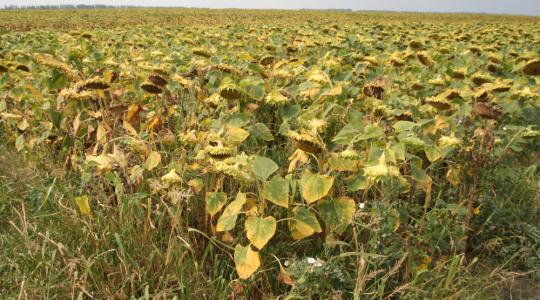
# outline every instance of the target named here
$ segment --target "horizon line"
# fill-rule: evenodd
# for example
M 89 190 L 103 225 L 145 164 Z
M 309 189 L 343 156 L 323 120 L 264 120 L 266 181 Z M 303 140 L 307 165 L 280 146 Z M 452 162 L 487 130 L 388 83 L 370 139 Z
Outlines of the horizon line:
M 346 13 L 365 12 L 397 13 L 438 14 L 448 14 L 453 15 L 462 14 L 503 16 L 540 17 L 540 14 L 523 14 L 501 13 L 466 11 L 451 11 L 407 10 L 368 10 L 348 8 L 254 8 L 232 7 L 214 7 L 192 6 L 173 6 L 165 5 L 161 6 L 143 5 L 121 5 L 99 4 L 86 4 L 80 3 L 78 4 L 53 4 L 31 5 L 27 5 L 5 4 L 0 10 L 43 10 L 54 9 L 63 10 L 61 9 L 70 10 L 99 9 L 144 9 L 148 8 L 167 9 L 199 9 L 222 10 L 259 10 L 263 11 L 267 10 L 286 11 L 302 11 L 306 10 L 313 11 L 334 11 Z

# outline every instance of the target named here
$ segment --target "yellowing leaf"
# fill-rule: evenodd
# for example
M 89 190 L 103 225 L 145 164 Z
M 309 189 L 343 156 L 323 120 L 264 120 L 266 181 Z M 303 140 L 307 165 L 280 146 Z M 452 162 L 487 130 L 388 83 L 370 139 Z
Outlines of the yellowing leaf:
M 274 234 L 276 230 L 276 221 L 274 217 L 270 216 L 265 218 L 259 217 L 250 217 L 246 219 L 245 224 L 246 234 L 251 243 L 259 249 L 262 249 L 271 238 Z
M 165 183 L 171 184 L 175 184 L 182 183 L 182 178 L 176 173 L 175 169 L 171 169 L 167 174 L 161 177 L 161 181 Z
M 206 195 L 206 209 L 207 211 L 212 217 L 226 204 L 227 200 L 226 194 L 222 192 L 207 192 Z
M 17 126 L 19 130 L 24 131 L 30 127 L 30 125 L 26 119 L 24 119 L 18 123 Z
M 236 127 L 232 127 L 227 130 L 227 139 L 230 143 L 235 144 L 239 144 L 249 137 L 250 133 L 250 132 L 241 128 Z
M 278 175 L 276 175 L 269 181 L 265 183 L 263 193 L 263 197 L 271 202 L 275 204 L 283 207 L 288 208 L 289 194 L 289 184 L 287 180 Z
M 316 201 L 324 197 L 328 194 L 332 187 L 334 179 L 333 177 L 326 175 L 314 174 L 308 171 L 306 171 L 301 178 L 300 183 L 302 195 L 308 204 Z
M 75 202 L 77 205 L 81 213 L 87 215 L 87 216 L 91 216 L 91 209 L 89 203 L 89 199 L 87 195 L 83 195 L 75 198 Z
M 250 277 L 260 266 L 260 262 L 259 253 L 251 249 L 250 244 L 244 247 L 239 244 L 235 248 L 234 254 L 234 258 L 236 269 L 238 274 L 241 279 L 246 279 Z
M 104 123 L 100 123 L 98 126 L 96 134 L 96 141 L 101 144 L 105 144 L 107 141 L 107 134 L 109 131 L 109 130 L 108 126 Z
M 199 178 L 194 178 L 196 179 L 191 179 L 188 183 L 189 187 L 193 190 L 193 192 L 197 194 L 201 192 L 203 185 L 203 181 Z
M 294 215 L 292 219 L 289 223 L 289 225 L 293 239 L 298 240 L 311 236 L 315 233 L 322 232 L 320 225 L 314 213 L 303 207 L 296 207 L 293 211 Z
M 320 202 L 318 206 L 319 213 L 327 227 L 339 233 L 343 232 L 345 230 L 346 226 L 352 223 L 353 217 L 355 210 L 355 202 L 352 198 L 346 197 L 342 197 L 337 199 L 326 199 Z
M 246 201 L 246 197 L 245 193 L 239 192 L 235 200 L 230 203 L 225 209 L 222 215 L 219 217 L 216 228 L 216 231 L 220 232 L 232 230 L 235 226 L 238 214 L 242 208 Z
M 161 156 L 159 152 L 153 151 L 152 151 L 148 157 L 144 165 L 147 170 L 151 170 L 155 168 L 160 164 L 161 160 Z

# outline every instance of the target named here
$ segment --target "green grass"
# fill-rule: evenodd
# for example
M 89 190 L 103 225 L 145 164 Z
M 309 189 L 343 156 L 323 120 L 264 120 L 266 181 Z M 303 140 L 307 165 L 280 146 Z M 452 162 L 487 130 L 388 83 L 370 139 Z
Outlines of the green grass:
M 357 222 L 350 233 L 356 244 L 326 244 L 318 239 L 276 245 L 271 248 L 273 254 L 289 262 L 288 273 L 297 282 L 293 288 L 283 284 L 274 275 L 278 266 L 274 260 L 263 261 L 264 267 L 255 281 L 238 282 L 229 250 L 220 242 L 208 240 L 201 231 L 190 229 L 197 225 L 188 205 L 167 203 L 144 192 L 126 194 L 121 203 L 116 203 L 101 186 L 93 186 L 93 195 L 101 195 L 92 218 L 81 217 L 72 199 L 77 195 L 76 178 L 51 159 L 26 158 L 9 147 L 2 147 L 0 170 L 0 285 L 5 298 L 49 299 L 88 298 L 181 299 L 224 299 L 228 297 L 254 299 L 277 297 L 281 299 L 341 299 L 351 299 L 362 293 L 362 299 L 384 299 L 398 297 L 404 299 L 538 299 L 539 243 L 537 169 L 504 168 L 491 175 L 483 188 L 501 190 L 483 208 L 473 225 L 479 229 L 472 239 L 470 252 L 465 255 L 456 250 L 449 252 L 451 241 L 459 236 L 460 222 L 452 222 L 443 196 L 436 199 L 435 208 L 409 228 L 412 232 L 424 234 L 402 239 L 396 231 L 382 236 L 369 230 L 370 225 Z M 386 213 L 400 210 L 395 203 L 381 202 L 371 210 L 376 215 L 386 215 L 383 221 L 392 226 L 399 216 Z M 413 269 L 418 263 L 415 259 L 429 253 L 432 261 L 424 272 Z M 306 257 L 314 257 L 324 263 L 318 269 L 306 263 Z M 407 245 L 404 240 L 414 244 L 430 244 L 432 249 L 423 249 Z

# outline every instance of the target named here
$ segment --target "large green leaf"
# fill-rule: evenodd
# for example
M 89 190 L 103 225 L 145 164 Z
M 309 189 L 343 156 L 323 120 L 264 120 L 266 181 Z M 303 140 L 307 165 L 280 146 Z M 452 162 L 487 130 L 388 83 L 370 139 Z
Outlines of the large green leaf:
M 319 214 L 325 223 L 328 228 L 339 233 L 343 232 L 345 230 L 346 226 L 352 223 L 353 218 L 355 210 L 355 201 L 348 197 L 343 197 L 336 199 L 326 199 L 320 202 L 318 205 Z
M 278 170 L 278 165 L 271 159 L 264 157 L 256 155 L 255 155 L 250 162 L 250 167 L 253 172 L 257 178 L 258 179 L 262 181 L 266 181 L 267 178 L 273 173 Z
M 263 191 L 263 197 L 268 200 L 277 205 L 287 208 L 289 200 L 289 182 L 285 179 L 278 175 L 276 175 L 269 181 L 265 183 Z

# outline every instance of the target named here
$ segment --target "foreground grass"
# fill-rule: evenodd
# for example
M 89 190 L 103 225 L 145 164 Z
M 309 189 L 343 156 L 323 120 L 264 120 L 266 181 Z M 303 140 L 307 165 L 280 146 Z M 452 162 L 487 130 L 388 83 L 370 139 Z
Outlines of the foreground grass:
M 143 192 L 129 195 L 123 206 L 108 202 L 102 190 L 99 212 L 86 219 L 77 212 L 73 199 L 78 192 L 72 184 L 74 178 L 52 159 L 28 159 L 4 145 L 0 152 L 0 279 L 4 298 L 34 299 L 97 298 L 167 299 L 175 297 L 182 299 L 261 299 L 342 298 L 383 299 L 399 297 L 406 299 L 428 298 L 433 299 L 538 299 L 538 260 L 540 227 L 534 217 L 538 210 L 538 196 L 530 193 L 538 188 L 522 185 L 528 173 L 513 174 L 506 170 L 491 180 L 504 180 L 510 188 L 507 201 L 492 204 L 498 207 L 482 220 L 484 224 L 471 243 L 473 248 L 468 256 L 457 252 L 445 257 L 431 257 L 426 270 L 410 270 L 412 253 L 417 250 L 404 245 L 398 260 L 365 251 L 370 248 L 368 240 L 364 245 L 334 245 L 317 241 L 302 247 L 295 245 L 285 248 L 274 247 L 273 251 L 281 258 L 287 257 L 291 265 L 286 271 L 297 281 L 293 288 L 280 282 L 264 271 L 257 281 L 240 282 L 235 279 L 234 266 L 227 245 L 208 239 L 189 226 L 196 225 L 185 205 L 156 201 Z M 306 264 L 304 258 L 312 256 L 325 263 L 317 271 Z M 360 243 L 362 228 L 357 224 L 353 230 L 358 236 L 354 239 Z M 444 230 L 452 231 L 451 224 L 440 224 Z M 278 268 L 277 262 L 267 262 L 267 266 Z

